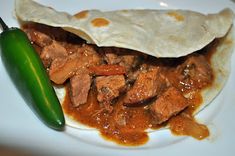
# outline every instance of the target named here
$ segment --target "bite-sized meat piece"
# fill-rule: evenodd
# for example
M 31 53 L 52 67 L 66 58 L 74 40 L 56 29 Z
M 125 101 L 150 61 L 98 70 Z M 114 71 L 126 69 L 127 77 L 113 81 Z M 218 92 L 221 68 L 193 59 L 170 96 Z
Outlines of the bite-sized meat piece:
M 96 85 L 98 93 L 97 98 L 99 102 L 110 102 L 115 98 L 119 96 L 120 92 L 122 92 L 125 86 L 125 79 L 123 75 L 113 75 L 111 76 L 102 76 L 96 77 Z
M 113 53 L 106 53 L 104 58 L 108 64 L 118 64 L 121 60 L 121 59 L 117 54 Z
M 49 70 L 49 76 L 52 81 L 57 84 L 62 84 L 69 78 L 73 76 L 78 68 L 78 65 L 79 59 L 78 55 L 74 54 L 67 57 L 60 57 L 55 59 L 52 63 Z
M 126 68 L 124 69 L 128 72 L 133 68 L 134 68 L 142 61 L 140 61 L 144 56 L 144 55 L 138 52 L 132 50 L 122 49 L 123 48 L 105 47 L 107 48 L 102 48 L 100 49 L 100 53 L 102 53 L 104 57 L 104 59 L 107 63 L 108 64 L 117 64 L 122 66 Z
M 155 69 L 145 72 L 139 73 L 139 74 L 133 86 L 127 93 L 124 99 L 124 104 L 128 106 L 133 105 L 144 102 L 147 100 L 156 96 L 165 88 L 166 84 L 164 76 L 161 74 L 160 69 L 161 68 L 155 68 Z
M 57 84 L 63 84 L 66 80 L 74 75 L 76 74 L 74 73 L 81 73 L 89 69 L 86 69 L 90 66 L 98 65 L 99 64 L 101 59 L 92 46 L 87 45 L 83 45 L 85 46 L 79 47 L 77 52 L 66 57 L 62 57 L 54 59 L 50 67 L 49 72 L 50 79 Z
M 184 63 L 177 68 L 177 72 L 181 75 L 180 78 L 182 83 L 181 84 L 188 88 L 195 87 L 199 89 L 205 86 L 211 82 L 213 78 L 212 69 L 210 66 L 210 65 L 204 56 L 199 54 L 195 54 L 188 56 L 188 57 Z
M 27 24 L 23 26 L 23 30 L 27 33 L 30 40 L 36 44 L 37 44 L 42 47 L 43 47 L 50 44 L 52 42 L 50 40 L 62 41 L 69 39 L 70 33 L 66 32 L 66 31 L 59 27 L 53 27 L 42 24 L 34 23 L 27 23 Z M 48 41 L 49 41 L 51 42 L 47 42 Z M 47 39 L 51 39 L 49 40 Z
M 77 52 L 80 57 L 79 63 L 81 67 L 87 67 L 99 65 L 101 62 L 101 58 L 97 52 L 97 51 L 93 45 L 83 44 L 82 46 L 78 48 Z
M 101 48 L 100 47 L 99 52 L 104 55 L 103 56 L 104 60 L 108 63 L 106 64 L 116 64 L 120 63 L 121 59 L 122 58 L 118 56 L 119 54 L 120 48 L 108 47 L 103 47 L 105 48 Z
M 49 45 L 52 43 L 52 38 L 48 35 L 42 32 L 32 29 L 26 29 L 23 31 L 25 31 L 30 41 L 39 46 L 42 47 Z
M 76 107 L 87 102 L 87 99 L 91 84 L 91 76 L 90 78 L 89 74 L 77 74 L 79 75 L 74 75 L 70 80 L 71 99 L 73 106 Z
M 136 67 L 140 64 L 141 60 L 141 55 L 139 55 L 139 53 L 132 51 L 127 54 L 122 55 L 121 58 L 122 58 L 120 63 L 118 64 L 125 67 L 127 72 L 128 72 L 132 71 L 130 70 Z
M 49 45 L 44 47 L 42 50 L 40 57 L 41 58 L 43 62 L 45 67 L 49 67 L 52 61 L 56 58 L 61 57 L 61 58 L 66 56 L 68 55 L 66 50 L 61 44 L 56 41 L 53 41 L 52 44 Z
M 59 42 L 63 44 L 62 45 L 66 50 L 69 55 L 75 53 L 77 53 L 78 49 L 82 47 L 82 43 L 77 43 L 77 44 L 65 42 Z
M 127 73 L 127 82 L 129 83 L 133 83 L 137 78 L 140 73 L 147 72 L 148 66 L 148 65 L 144 63 L 145 64 L 141 64 L 138 69 L 134 70 L 131 70 L 131 71 Z
M 157 124 L 160 124 L 166 121 L 171 117 L 174 115 L 178 114 L 179 112 L 183 110 L 189 105 L 187 100 L 179 90 L 174 87 L 170 87 L 157 99 L 156 99 L 150 107 L 150 111 L 155 119 Z

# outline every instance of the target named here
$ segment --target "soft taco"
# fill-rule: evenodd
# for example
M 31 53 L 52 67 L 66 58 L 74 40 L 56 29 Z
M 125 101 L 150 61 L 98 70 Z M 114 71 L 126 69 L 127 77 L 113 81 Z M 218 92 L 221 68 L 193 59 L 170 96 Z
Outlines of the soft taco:
M 154 129 L 168 125 L 172 131 L 178 134 L 190 135 L 200 140 L 209 135 L 208 129 L 203 125 L 196 122 L 194 116 L 209 104 L 218 94 L 222 89 L 229 75 L 230 67 L 230 59 L 233 48 L 233 41 L 232 26 L 234 13 L 229 9 L 224 9 L 218 13 L 205 15 L 197 12 L 185 10 L 123 10 L 104 12 L 97 10 L 86 10 L 73 15 L 55 10 L 30 0 L 16 0 L 16 15 L 23 24 L 22 29 L 26 32 L 40 56 L 54 85 L 64 110 L 67 125 L 82 129 L 89 129 L 85 125 L 99 129 L 104 136 L 123 144 L 143 144 L 147 139 L 146 129 Z

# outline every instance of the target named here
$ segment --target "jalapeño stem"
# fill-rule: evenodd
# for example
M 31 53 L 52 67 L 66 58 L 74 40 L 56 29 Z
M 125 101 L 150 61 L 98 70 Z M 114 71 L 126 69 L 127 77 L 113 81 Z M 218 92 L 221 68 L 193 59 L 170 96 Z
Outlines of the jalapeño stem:
M 9 28 L 2 19 L 0 16 L 0 24 L 2 27 L 3 31 L 5 31 L 9 29 Z

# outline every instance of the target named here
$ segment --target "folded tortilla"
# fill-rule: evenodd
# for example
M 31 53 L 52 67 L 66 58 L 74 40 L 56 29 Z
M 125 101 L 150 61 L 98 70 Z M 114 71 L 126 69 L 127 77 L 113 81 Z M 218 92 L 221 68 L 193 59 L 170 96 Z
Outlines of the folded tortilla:
M 100 47 L 118 47 L 136 50 L 152 56 L 165 58 L 185 56 L 203 48 L 210 43 L 216 38 L 220 38 L 216 51 L 211 60 L 211 65 L 215 75 L 213 85 L 203 90 L 202 95 L 203 99 L 203 103 L 199 109 L 194 113 L 196 114 L 208 105 L 218 94 L 222 90 L 229 75 L 230 69 L 230 60 L 233 49 L 234 42 L 233 37 L 232 26 L 234 14 L 230 9 L 224 9 L 218 13 L 205 15 L 200 13 L 186 10 L 123 10 L 104 12 L 97 10 L 89 10 L 80 12 L 74 16 L 64 12 L 59 12 L 49 7 L 47 7 L 30 0 L 16 0 L 15 7 L 16 14 L 19 19 L 24 22 L 34 22 L 56 27 L 61 27 L 66 30 L 77 35 L 87 41 L 87 43 L 95 44 Z M 67 125 L 78 128 L 87 129 L 71 119 L 65 114 Z M 61 101 L 62 101 L 65 93 L 64 89 L 55 89 Z

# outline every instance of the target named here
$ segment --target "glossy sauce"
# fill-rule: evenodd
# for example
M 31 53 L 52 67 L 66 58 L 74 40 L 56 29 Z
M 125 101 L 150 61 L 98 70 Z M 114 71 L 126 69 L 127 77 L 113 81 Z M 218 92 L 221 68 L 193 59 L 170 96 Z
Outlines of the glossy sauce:
M 86 125 L 97 128 L 105 139 L 114 141 L 119 144 L 126 145 L 132 145 L 130 146 L 145 144 L 148 140 L 148 134 L 144 131 L 148 128 L 153 127 L 151 124 L 151 117 L 147 110 L 143 107 L 134 107 L 132 108 L 124 107 L 122 101 L 122 96 L 114 106 L 113 111 L 110 113 L 102 109 L 96 98 L 96 91 L 93 87 L 89 94 L 88 101 L 87 103 L 77 108 L 73 108 L 68 92 L 67 88 L 67 94 L 65 100 L 63 104 L 64 111 L 69 114 L 76 120 Z M 160 126 L 155 125 L 155 128 Z M 123 117 L 123 123 L 121 123 L 122 119 Z M 118 119 L 119 123 L 116 123 Z
M 186 89 L 185 89 L 181 87 L 183 86 L 179 87 L 183 93 L 191 93 L 189 96 L 188 101 L 190 104 L 182 113 L 178 115 L 171 118 L 168 122 L 171 132 L 176 135 L 184 135 L 191 136 L 196 139 L 201 140 L 207 138 L 210 134 L 209 130 L 206 125 L 201 124 L 197 122 L 193 115 L 195 114 L 193 114 L 199 107 L 203 102 L 203 99 L 201 95 L 200 90 L 194 90 L 194 88 Z M 208 62 L 211 63 L 211 58 L 215 52 L 217 46 L 219 42 L 219 40 L 215 40 L 205 48 L 203 52 Z M 211 83 L 207 84 L 203 89 L 209 87 L 213 84 L 212 80 Z M 214 80 L 214 75 L 211 76 L 213 76 L 213 80 Z
M 108 140 L 110 140 L 122 145 L 129 146 L 136 146 L 144 144 L 149 140 L 146 130 L 150 128 L 153 129 L 158 129 L 165 126 L 169 125 L 171 132 L 176 135 L 184 135 L 191 136 L 199 140 L 203 139 L 209 136 L 209 132 L 208 128 L 204 125 L 197 123 L 193 116 L 193 112 L 200 106 L 203 101 L 200 91 L 193 88 L 189 88 L 185 89 L 180 83 L 176 78 L 173 84 L 185 94 L 190 92 L 190 96 L 188 99 L 189 104 L 188 108 L 183 111 L 178 115 L 173 117 L 167 122 L 163 124 L 159 125 L 155 123 L 150 113 L 147 108 L 149 106 L 135 107 L 125 107 L 122 102 L 122 98 L 121 96 L 113 106 L 113 111 L 111 112 L 104 111 L 98 102 L 96 98 L 97 95 L 95 87 L 92 88 L 89 94 L 88 101 L 87 103 L 76 108 L 72 106 L 69 95 L 69 89 L 67 89 L 67 94 L 65 102 L 63 104 L 63 108 L 66 114 L 70 114 L 72 118 L 73 118 L 81 123 L 98 129 L 103 137 Z M 170 78 L 174 79 L 173 72 L 174 68 L 167 70 L 165 74 Z M 214 50 L 206 53 L 209 60 L 212 55 Z M 207 85 L 208 88 L 212 83 Z M 123 123 L 121 122 L 123 117 Z
M 67 92 L 63 105 L 63 109 L 66 114 L 71 116 L 75 120 L 85 125 L 98 129 L 101 134 L 105 139 L 110 140 L 122 145 L 133 146 L 141 145 L 147 142 L 149 138 L 146 130 L 150 128 L 153 129 L 158 129 L 165 126 L 169 126 L 172 133 L 178 135 L 188 135 L 200 140 L 205 138 L 209 136 L 209 132 L 208 128 L 204 125 L 197 123 L 193 116 L 193 112 L 202 104 L 203 100 L 199 90 L 194 88 L 195 85 L 190 86 L 186 86 L 182 84 L 174 72 L 177 66 L 178 65 L 169 66 L 163 67 L 163 73 L 169 80 L 173 86 L 180 90 L 184 95 L 188 94 L 188 102 L 190 105 L 184 110 L 180 113 L 175 116 L 171 117 L 168 121 L 160 125 L 156 123 L 149 110 L 149 105 L 144 105 L 137 107 L 127 107 L 123 105 L 123 95 L 120 96 L 112 106 L 112 111 L 107 111 L 111 109 L 105 109 L 106 106 L 102 106 L 97 100 L 97 92 L 94 83 L 90 90 L 87 103 L 81 105 L 75 108 L 71 102 L 69 88 L 69 83 L 65 84 Z M 216 39 L 213 43 L 206 47 L 202 53 L 206 58 L 209 63 L 211 58 L 211 57 L 215 51 L 217 43 L 218 43 Z M 97 18 L 92 20 L 92 24 L 97 27 L 107 26 L 109 23 L 109 21 L 103 18 Z M 77 14 L 78 18 L 85 18 L 87 15 L 87 11 Z M 33 44 L 38 53 L 40 53 L 42 49 L 35 44 Z M 66 49 L 73 52 L 73 48 L 70 48 L 68 44 Z M 210 87 L 213 81 L 210 83 L 203 87 Z M 170 14 L 176 18 L 179 16 L 174 14 Z M 183 60 L 180 59 L 176 61 L 178 63 Z M 161 59 L 158 60 L 161 62 Z

